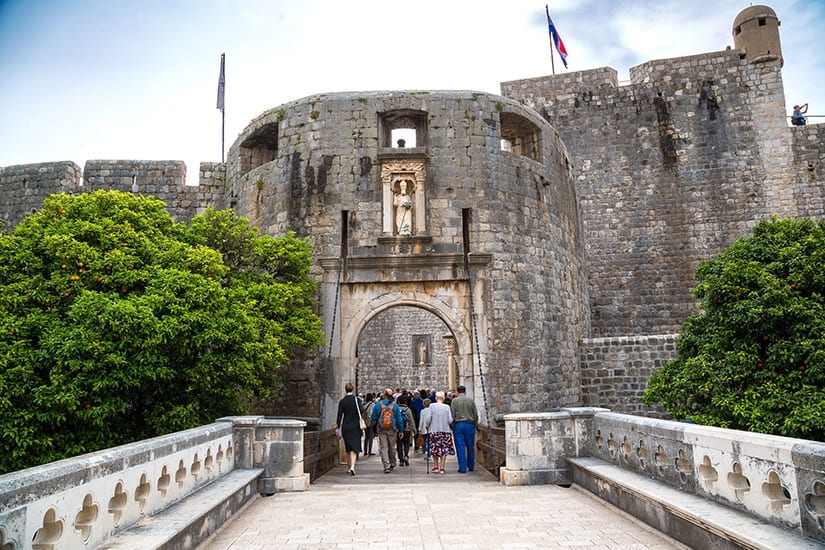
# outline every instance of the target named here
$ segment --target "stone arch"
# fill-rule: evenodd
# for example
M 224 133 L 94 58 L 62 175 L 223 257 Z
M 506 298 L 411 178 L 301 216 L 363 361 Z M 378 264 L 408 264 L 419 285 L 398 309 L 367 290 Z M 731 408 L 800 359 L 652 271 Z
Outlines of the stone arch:
M 337 378 L 338 388 L 343 388 L 347 381 L 356 380 L 356 348 L 360 335 L 368 323 L 379 314 L 394 307 L 403 306 L 417 307 L 429 312 L 441 320 L 455 339 L 456 354 L 459 369 L 457 379 L 467 387 L 470 395 L 474 389 L 475 367 L 469 327 L 469 313 L 465 308 L 458 306 L 457 296 L 449 294 L 435 296 L 420 290 L 390 290 L 384 293 L 374 293 L 360 300 L 343 298 L 342 303 L 342 324 L 340 346 L 340 368 Z
M 437 387 L 441 389 L 454 388 L 458 385 L 457 376 L 461 365 L 454 359 L 455 347 L 450 345 L 456 338 L 438 315 L 418 306 L 396 305 L 375 314 L 366 322 L 357 339 L 356 385 L 362 393 L 398 386 L 410 389 Z

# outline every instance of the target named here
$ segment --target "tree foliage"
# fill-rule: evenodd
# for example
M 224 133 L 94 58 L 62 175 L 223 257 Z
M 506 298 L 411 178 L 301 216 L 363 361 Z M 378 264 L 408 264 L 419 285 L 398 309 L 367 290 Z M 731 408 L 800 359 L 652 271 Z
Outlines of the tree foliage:
M 670 415 L 703 424 L 815 440 L 825 440 L 825 268 L 825 223 L 810 220 L 772 219 L 761 222 L 750 237 L 742 239 L 715 257 L 699 264 L 696 273 L 698 284 L 694 292 L 700 300 L 703 313 L 688 318 L 677 341 L 677 357 L 651 376 L 643 401 L 649 405 L 660 403 Z
M 123 193 L 101 191 L 77 196 L 55 195 L 45 201 L 41 210 L 25 219 L 11 234 L 0 234 L 0 473 L 208 423 L 221 416 L 248 413 L 250 398 L 266 396 L 275 381 L 274 370 L 286 362 L 292 350 L 321 344 L 320 322 L 314 311 L 315 284 L 309 275 L 311 252 L 309 244 L 290 235 L 276 239 L 258 235 L 257 230 L 228 211 L 207 211 L 187 225 L 174 223 L 160 200 Z

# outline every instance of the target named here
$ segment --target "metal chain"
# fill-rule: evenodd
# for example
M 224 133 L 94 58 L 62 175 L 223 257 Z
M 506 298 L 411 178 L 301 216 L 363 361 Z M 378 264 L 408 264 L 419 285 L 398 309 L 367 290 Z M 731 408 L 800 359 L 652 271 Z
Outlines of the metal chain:
M 479 370 L 484 409 L 490 435 L 490 445 L 492 452 L 494 474 L 498 477 L 497 456 L 493 440 L 493 425 L 490 416 L 489 408 L 484 377 L 484 371 L 482 363 L 479 345 L 478 332 L 474 307 L 473 292 L 473 278 L 469 266 L 469 254 L 465 249 L 464 258 L 464 264 L 469 287 L 469 304 L 472 326 L 472 330 Z
M 311 480 L 314 481 L 317 477 L 317 470 L 321 447 L 321 435 L 324 423 L 325 398 L 327 390 L 327 371 L 330 367 L 333 342 L 335 331 L 338 303 L 342 277 L 342 271 L 343 255 L 339 255 L 337 279 L 336 289 L 333 310 L 333 314 L 327 354 L 326 364 L 322 366 L 322 391 L 320 395 L 319 418 L 319 424 L 317 432 L 316 450 L 313 465 Z

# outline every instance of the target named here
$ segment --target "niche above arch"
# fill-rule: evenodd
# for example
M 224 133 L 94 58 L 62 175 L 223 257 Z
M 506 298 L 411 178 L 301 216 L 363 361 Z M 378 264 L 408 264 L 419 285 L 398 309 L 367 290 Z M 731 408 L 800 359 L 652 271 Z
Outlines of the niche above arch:
M 382 231 L 384 236 L 394 236 L 407 237 L 426 234 L 426 207 L 425 192 L 426 172 L 425 161 L 412 159 L 410 160 L 396 160 L 383 162 L 381 175 L 383 208 L 382 219 Z M 407 208 L 401 202 L 402 197 Z
M 240 144 L 239 149 L 239 160 L 240 164 L 239 169 L 240 173 L 244 174 L 257 167 L 272 161 L 277 157 L 279 124 L 276 122 L 265 125 L 255 131 Z

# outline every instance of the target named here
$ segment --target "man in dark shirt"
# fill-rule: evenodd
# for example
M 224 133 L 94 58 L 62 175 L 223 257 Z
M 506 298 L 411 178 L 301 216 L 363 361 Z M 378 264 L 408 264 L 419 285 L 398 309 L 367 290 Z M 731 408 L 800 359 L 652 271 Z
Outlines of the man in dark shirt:
M 423 403 L 423 399 L 421 395 L 421 391 L 416 390 L 413 394 L 413 398 L 410 405 L 414 417 L 416 429 L 419 425 L 420 421 L 420 413 L 424 406 Z M 415 441 L 414 451 L 418 451 L 419 447 L 419 438 L 416 436 Z
M 476 425 L 478 421 L 478 412 L 475 402 L 466 395 L 466 387 L 462 385 L 457 388 L 458 395 L 452 400 L 450 406 L 454 422 L 454 433 L 459 474 L 474 470 L 475 460 L 475 441 Z

